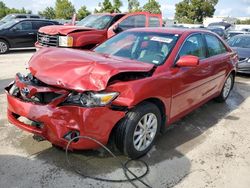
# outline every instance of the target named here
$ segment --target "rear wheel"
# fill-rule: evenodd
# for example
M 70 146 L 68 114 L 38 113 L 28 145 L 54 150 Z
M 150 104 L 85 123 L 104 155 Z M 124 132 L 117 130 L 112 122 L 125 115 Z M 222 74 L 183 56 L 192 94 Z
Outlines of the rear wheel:
M 152 147 L 155 141 L 155 139 L 159 131 L 161 124 L 161 115 L 160 111 L 157 106 L 148 102 L 146 102 L 141 104 L 131 111 L 127 113 L 126 117 L 119 123 L 116 129 L 115 134 L 115 143 L 118 149 L 122 152 L 127 155 L 131 158 L 137 158 L 147 153 Z
M 0 54 L 4 54 L 8 52 L 9 51 L 9 47 L 8 43 L 4 40 L 1 40 L 0 38 Z
M 234 82 L 234 78 L 233 74 L 230 74 L 227 78 L 225 82 L 222 90 L 219 96 L 216 98 L 214 99 L 218 102 L 224 102 L 228 97 L 233 87 Z

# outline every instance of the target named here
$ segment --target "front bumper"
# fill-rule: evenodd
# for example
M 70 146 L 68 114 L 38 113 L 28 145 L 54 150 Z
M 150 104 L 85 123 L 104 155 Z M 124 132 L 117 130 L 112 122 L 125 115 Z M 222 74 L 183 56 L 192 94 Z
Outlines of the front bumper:
M 242 61 L 244 62 L 239 62 L 237 66 L 237 72 L 239 73 L 243 73 L 250 74 L 250 63 L 246 61 Z
M 20 97 L 12 96 L 9 91 L 9 89 L 13 84 L 6 88 L 8 107 L 8 118 L 9 122 L 22 129 L 29 132 L 42 137 L 54 144 L 61 147 L 65 148 L 69 140 L 64 137 L 70 132 L 77 131 L 82 136 L 87 136 L 92 137 L 104 144 L 107 144 L 112 129 L 119 120 L 125 116 L 125 112 L 111 110 L 110 108 L 106 107 L 85 108 L 76 106 L 62 106 L 58 105 L 62 99 L 59 97 L 48 104 L 38 104 L 34 102 L 26 101 Z M 69 149 L 93 149 L 99 147 L 97 144 L 91 141 L 81 139 L 72 143 Z M 21 121 L 19 117 L 24 117 L 40 125 L 36 126 Z M 31 92 L 34 86 L 31 86 L 16 80 L 17 87 L 29 87 Z M 45 89 L 44 87 L 38 87 L 36 93 Z

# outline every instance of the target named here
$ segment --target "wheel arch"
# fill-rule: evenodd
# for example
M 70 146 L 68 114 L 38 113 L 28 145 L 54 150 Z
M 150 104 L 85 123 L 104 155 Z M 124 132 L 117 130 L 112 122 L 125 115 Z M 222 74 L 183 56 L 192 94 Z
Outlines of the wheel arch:
M 134 106 L 137 106 L 145 102 L 148 102 L 153 104 L 157 106 L 156 107 L 160 110 L 161 116 L 162 121 L 160 127 L 160 132 L 163 133 L 166 131 L 166 124 L 167 120 L 166 109 L 165 105 L 162 100 L 161 100 L 158 98 L 149 98 L 145 99 L 136 105 Z M 116 129 L 118 125 L 126 116 L 125 116 L 117 122 L 112 129 L 109 136 L 109 141 L 107 142 L 111 143 Z
M 11 47 L 10 43 L 6 38 L 0 37 L 0 41 L 1 40 L 5 41 L 8 45 L 9 49 Z
M 160 130 L 162 132 L 164 132 L 166 128 L 167 117 L 166 114 L 166 107 L 162 100 L 161 100 L 158 98 L 149 98 L 144 100 L 140 103 L 138 104 L 140 104 L 144 102 L 149 102 L 155 104 L 160 111 L 162 120 Z

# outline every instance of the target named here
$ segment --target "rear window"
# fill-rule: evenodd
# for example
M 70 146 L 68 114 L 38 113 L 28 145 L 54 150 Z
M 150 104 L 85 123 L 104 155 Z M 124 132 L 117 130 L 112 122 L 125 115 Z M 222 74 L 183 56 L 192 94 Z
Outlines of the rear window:
M 146 16 L 144 15 L 132 15 L 134 16 L 130 16 L 128 17 L 119 24 L 120 28 L 123 30 L 125 30 L 138 27 L 145 27 L 146 20 Z
M 149 20 L 149 27 L 159 27 L 160 26 L 160 22 L 158 17 L 150 17 Z

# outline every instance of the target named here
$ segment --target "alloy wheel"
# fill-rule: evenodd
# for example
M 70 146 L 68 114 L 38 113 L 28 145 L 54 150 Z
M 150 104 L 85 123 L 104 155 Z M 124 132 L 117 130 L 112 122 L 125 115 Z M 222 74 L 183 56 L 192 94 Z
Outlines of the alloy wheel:
M 6 43 L 1 41 L 0 42 L 0 53 L 5 53 L 8 49 L 8 47 Z
M 134 146 L 137 151 L 142 151 L 148 148 L 151 144 L 152 143 L 157 132 L 158 123 L 156 115 L 152 113 L 147 113 L 149 114 L 146 114 L 141 118 L 136 127 L 133 136 L 133 142 Z

